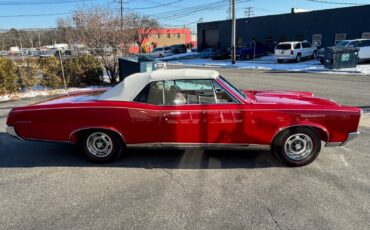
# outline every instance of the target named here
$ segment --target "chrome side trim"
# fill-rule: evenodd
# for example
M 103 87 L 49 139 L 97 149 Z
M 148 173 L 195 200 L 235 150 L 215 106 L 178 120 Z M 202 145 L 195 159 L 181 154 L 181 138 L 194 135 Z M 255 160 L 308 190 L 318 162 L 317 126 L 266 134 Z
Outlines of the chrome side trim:
M 10 135 L 18 139 L 22 140 L 24 139 L 20 137 L 17 133 L 14 126 L 6 126 L 6 132 Z
M 341 142 L 327 142 L 325 145 L 325 147 L 337 147 L 341 145 L 343 143 Z
M 270 150 L 272 146 L 268 145 L 252 144 L 226 143 L 184 143 L 168 142 L 162 143 L 157 142 L 153 143 L 149 143 L 131 144 L 127 144 L 127 147 L 134 148 L 167 148 L 190 149 L 194 148 L 195 149 L 247 149 L 266 150 Z
M 347 139 L 339 146 L 343 146 L 345 145 L 351 141 L 356 138 L 360 135 L 360 132 L 356 131 L 358 132 L 353 132 L 349 133 Z

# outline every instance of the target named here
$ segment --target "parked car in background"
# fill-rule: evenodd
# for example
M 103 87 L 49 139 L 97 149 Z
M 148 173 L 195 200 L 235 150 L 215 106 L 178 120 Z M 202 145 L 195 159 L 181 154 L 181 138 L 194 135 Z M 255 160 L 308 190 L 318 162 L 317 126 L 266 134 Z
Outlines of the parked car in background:
M 7 56 L 8 55 L 8 51 L 0 51 L 0 56 Z
M 200 52 L 199 56 L 202 58 L 210 58 L 211 55 L 214 54 L 215 50 L 214 48 L 206 48 L 201 52 Z
M 210 55 L 211 59 L 215 60 L 219 60 L 228 59 L 230 58 L 230 48 L 224 48 L 216 50 L 213 54 Z
M 58 55 L 58 51 L 54 50 L 51 50 L 47 51 L 40 51 L 39 56 L 39 57 L 44 58 L 51 57 L 55 56 L 56 58 L 59 54 Z
M 275 49 L 275 57 L 278 63 L 282 63 L 285 60 L 294 60 L 298 62 L 302 61 L 302 59 L 311 58 L 316 58 L 316 48 L 306 41 L 301 42 L 299 41 L 294 41 L 290 42 L 282 42 L 277 45 Z
M 156 49 L 155 47 L 151 53 L 151 56 L 154 58 L 160 58 L 172 55 L 174 54 L 172 49 L 169 47 L 157 47 Z
M 188 69 L 177 69 L 173 70 L 160 70 L 142 73 L 137 73 L 127 77 L 113 88 L 72 93 L 35 104 L 13 108 L 8 116 L 6 129 L 9 134 L 20 139 L 68 142 L 80 145 L 88 159 L 100 163 L 114 161 L 130 147 L 153 148 L 200 148 L 211 149 L 250 148 L 254 147 L 268 149 L 279 159 L 291 166 L 302 166 L 313 162 L 320 153 L 322 142 L 327 146 L 342 146 L 358 136 L 359 123 L 362 112 L 360 108 L 340 105 L 331 100 L 315 97 L 311 92 L 289 91 L 271 91 L 239 90 L 214 70 Z
M 335 47 L 352 47 L 359 48 L 358 59 L 358 61 L 365 61 L 370 60 L 370 39 L 356 39 L 352 40 L 343 40 L 337 43 L 336 43 Z M 321 62 L 319 63 L 324 64 L 324 62 L 325 48 L 322 48 L 317 51 L 317 59 Z
M 240 49 L 240 59 L 244 60 L 248 60 L 253 58 L 256 57 L 264 56 L 268 54 L 268 49 L 266 46 L 259 42 L 252 42 L 251 45 L 248 46 Z
M 173 53 L 175 54 L 186 53 L 187 51 L 187 49 L 185 45 L 183 44 L 176 44 L 178 45 L 173 45 L 169 47 L 171 48 Z

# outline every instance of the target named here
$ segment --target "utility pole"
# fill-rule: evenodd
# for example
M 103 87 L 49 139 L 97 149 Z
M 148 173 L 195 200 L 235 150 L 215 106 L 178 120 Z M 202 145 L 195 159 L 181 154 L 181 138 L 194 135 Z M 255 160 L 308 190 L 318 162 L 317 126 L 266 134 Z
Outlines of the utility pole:
M 235 0 L 232 0 L 231 2 L 232 20 L 232 26 L 231 43 L 231 63 L 234 64 L 235 64 L 236 60 L 236 49 L 235 45 L 236 41 L 236 24 L 235 7 Z
M 120 0 L 119 4 L 120 2 L 120 29 L 122 33 L 123 31 L 123 0 Z
M 247 7 L 246 8 L 244 12 L 244 13 L 247 18 L 251 18 L 249 17 L 254 16 L 253 7 L 249 7 L 251 6 Z
M 40 50 L 41 48 L 41 35 L 39 30 L 38 35 L 38 46 Z
M 62 74 L 65 91 L 67 88 L 65 76 L 64 70 L 62 57 L 61 52 L 62 51 L 58 50 L 59 57 L 61 65 Z

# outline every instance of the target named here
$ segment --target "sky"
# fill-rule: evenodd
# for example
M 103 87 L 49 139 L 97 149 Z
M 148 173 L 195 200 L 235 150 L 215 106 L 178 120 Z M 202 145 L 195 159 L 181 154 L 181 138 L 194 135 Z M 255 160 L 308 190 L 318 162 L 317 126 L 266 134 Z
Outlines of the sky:
M 15 28 L 19 29 L 30 28 L 51 28 L 56 27 L 56 20 L 61 17 L 67 17 L 75 9 L 81 8 L 92 5 L 101 5 L 119 11 L 120 0 L 0 0 L 0 29 L 4 29 Z M 124 10 L 125 13 L 134 12 L 154 18 L 157 18 L 163 27 L 183 27 L 184 25 L 196 32 L 196 23 L 201 19 L 203 22 L 228 19 L 228 4 L 229 0 L 123 0 Z M 254 16 L 259 16 L 285 13 L 289 13 L 292 8 L 298 8 L 308 10 L 316 10 L 332 8 L 345 7 L 362 4 L 370 4 L 370 0 L 269 0 L 236 0 L 236 14 L 237 18 L 245 17 L 245 11 L 246 7 L 252 7 Z

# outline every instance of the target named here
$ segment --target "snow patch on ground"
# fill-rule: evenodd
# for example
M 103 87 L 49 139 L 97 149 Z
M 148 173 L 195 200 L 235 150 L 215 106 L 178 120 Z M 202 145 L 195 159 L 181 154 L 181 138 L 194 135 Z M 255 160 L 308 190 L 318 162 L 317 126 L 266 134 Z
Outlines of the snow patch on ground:
M 176 54 L 169 56 L 161 58 L 159 58 L 156 60 L 163 61 L 178 60 L 183 59 L 194 58 L 200 55 L 199 54 L 198 52 L 188 52 L 186 53 Z
M 323 73 L 330 74 L 349 74 L 366 75 L 370 75 L 370 64 L 361 64 L 354 68 L 341 69 L 335 70 L 327 69 L 316 60 L 305 60 L 299 63 L 290 62 L 282 63 L 281 64 L 277 63 L 273 55 L 261 57 L 254 60 L 242 61 L 238 60 L 236 64 L 232 65 L 230 60 L 218 60 L 195 58 L 183 60 L 174 60 L 168 61 L 168 64 L 177 65 L 197 66 L 208 67 L 234 68 L 239 69 L 248 69 L 265 70 L 280 71 L 303 72 Z
M 29 98 L 40 96 L 58 95 L 63 94 L 79 91 L 88 91 L 100 88 L 99 86 L 94 86 L 83 88 L 78 88 L 58 89 L 48 89 L 40 86 L 36 86 L 31 89 L 24 92 L 17 93 L 13 94 L 10 94 L 0 95 L 0 102 L 3 101 L 16 100 L 20 99 Z

